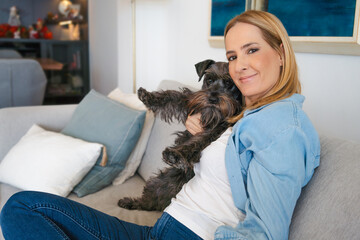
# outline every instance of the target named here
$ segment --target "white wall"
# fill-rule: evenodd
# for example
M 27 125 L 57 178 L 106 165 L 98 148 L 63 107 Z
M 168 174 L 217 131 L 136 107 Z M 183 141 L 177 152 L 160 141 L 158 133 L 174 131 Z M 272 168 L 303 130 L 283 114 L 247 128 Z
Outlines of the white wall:
M 210 0 L 136 0 L 136 33 L 137 37 L 136 48 L 137 88 L 141 86 L 154 91 L 162 79 L 171 79 L 195 86 L 201 86 L 197 81 L 197 76 L 193 65 L 202 60 L 209 58 L 219 61 L 226 61 L 224 49 L 210 47 L 207 39 L 209 26 Z M 360 95 L 358 91 L 360 87 L 360 56 L 352 56 L 296 53 L 303 87 L 303 93 L 306 98 L 304 108 L 314 123 L 319 132 L 360 142 Z M 131 47 L 131 37 L 129 25 L 131 16 L 131 7 L 130 0 L 117 0 L 118 4 L 122 4 L 123 8 L 118 10 L 118 43 L 101 44 L 106 51 L 111 52 L 117 45 L 118 77 L 117 85 L 127 92 L 132 92 L 132 86 Z M 105 71 L 98 66 L 96 71 Z M 105 84 L 108 79 L 96 84 Z M 108 13 L 102 17 L 108 19 Z M 91 72 L 96 75 L 94 68 Z M 101 1 L 101 5 L 108 1 Z M 91 50 L 98 50 L 97 46 Z M 91 30 L 95 27 L 90 24 Z M 112 5 L 116 1 L 112 0 Z
M 352 56 L 298 53 L 296 54 L 297 60 L 300 70 L 300 77 L 303 87 L 303 94 L 306 98 L 304 105 L 304 109 L 309 115 L 318 131 L 330 135 L 353 140 L 360 142 L 360 96 L 359 92 L 360 86 L 360 56 Z
M 208 34 L 210 4 L 208 0 L 137 0 L 137 26 L 137 86 L 140 86 L 151 89 L 155 89 L 159 82 L 164 79 L 174 79 L 192 85 L 199 86 L 195 69 L 194 64 L 208 58 L 225 61 L 226 59 L 223 49 L 210 48 L 207 38 Z

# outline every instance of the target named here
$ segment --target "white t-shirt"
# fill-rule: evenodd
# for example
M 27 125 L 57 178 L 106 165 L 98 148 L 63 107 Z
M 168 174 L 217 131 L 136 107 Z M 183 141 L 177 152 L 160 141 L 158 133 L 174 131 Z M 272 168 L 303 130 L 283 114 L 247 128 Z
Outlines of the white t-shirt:
M 214 239 L 214 234 L 217 228 L 222 225 L 228 225 L 235 227 L 245 216 L 234 204 L 231 191 L 225 164 L 225 151 L 228 139 L 231 133 L 231 128 L 229 128 L 215 141 L 202 151 L 200 162 L 194 165 L 195 176 L 187 183 L 172 201 L 170 205 L 164 210 L 166 212 L 183 224 L 203 239 Z

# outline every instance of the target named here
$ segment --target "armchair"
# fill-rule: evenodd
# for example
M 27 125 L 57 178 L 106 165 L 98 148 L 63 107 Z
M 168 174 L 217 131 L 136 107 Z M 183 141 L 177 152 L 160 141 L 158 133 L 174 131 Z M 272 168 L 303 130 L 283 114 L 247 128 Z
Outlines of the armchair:
M 17 58 L 22 58 L 22 56 L 18 51 L 11 49 L 0 49 L 0 58 L 8 58 L 6 59 L 12 58 L 10 59 Z
M 18 106 L 22 106 L 41 105 L 43 102 L 47 80 L 44 72 L 40 65 L 36 60 L 28 59 L 14 59 L 8 58 L 0 59 L 0 108 Z

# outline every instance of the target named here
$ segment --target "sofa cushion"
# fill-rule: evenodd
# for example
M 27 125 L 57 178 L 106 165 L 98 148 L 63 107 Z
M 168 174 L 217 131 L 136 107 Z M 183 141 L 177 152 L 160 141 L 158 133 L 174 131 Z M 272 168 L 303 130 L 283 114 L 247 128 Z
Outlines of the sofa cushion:
M 0 164 L 0 181 L 25 190 L 33 190 L 47 192 L 59 195 L 64 197 L 68 195 L 73 188 L 88 172 L 92 168 L 101 152 L 102 144 L 91 143 L 55 132 L 47 131 L 37 125 L 33 125 L 25 135 L 20 140 L 8 153 Z
M 98 93 L 92 90 L 79 104 L 69 122 L 62 131 L 62 133 L 91 142 L 97 142 L 106 146 L 107 150 L 108 160 L 106 166 L 101 166 L 101 160 L 102 156 L 100 156 L 96 164 L 92 169 L 77 186 L 72 190 L 80 197 L 95 192 L 110 184 L 117 175 L 124 169 L 126 162 L 140 135 L 145 118 L 145 111 L 139 111 L 128 107 L 120 103 Z
M 320 166 L 316 169 L 313 177 L 309 183 L 303 190 L 295 209 L 290 229 L 290 239 L 294 240 L 307 239 L 325 239 L 329 240 L 346 239 L 359 239 L 360 213 L 360 206 L 359 202 L 360 196 L 360 144 L 354 142 L 321 136 L 321 147 Z
M 143 179 L 147 180 L 151 177 L 158 174 L 160 170 L 168 166 L 162 159 L 162 153 L 165 148 L 173 144 L 176 136 L 173 134 L 177 131 L 183 131 L 185 128 L 183 124 L 175 123 L 169 124 L 163 121 L 159 117 L 155 117 L 155 119 L 152 132 L 149 138 L 149 140 L 142 160 L 140 166 L 138 170 L 139 174 Z
M 154 114 L 149 109 L 148 111 L 146 107 L 140 100 L 136 94 L 132 93 L 124 93 L 118 88 L 113 90 L 113 91 L 109 93 L 108 97 L 121 103 L 131 108 L 136 109 L 141 111 L 145 111 L 147 110 L 144 125 L 139 138 L 135 147 L 131 153 L 125 165 L 125 169 L 121 171 L 119 175 L 114 179 L 112 183 L 116 185 L 124 183 L 129 177 L 133 176 L 139 166 L 147 145 L 154 121 Z

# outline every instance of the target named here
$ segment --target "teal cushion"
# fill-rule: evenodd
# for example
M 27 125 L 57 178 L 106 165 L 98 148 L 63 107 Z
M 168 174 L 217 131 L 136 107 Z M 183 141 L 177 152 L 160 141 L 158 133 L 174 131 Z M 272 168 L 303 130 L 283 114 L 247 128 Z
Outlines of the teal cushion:
M 110 184 L 113 180 L 124 168 L 128 158 L 136 144 L 141 132 L 144 123 L 146 112 L 133 109 L 100 94 L 93 90 L 91 90 L 79 104 L 76 109 L 69 122 L 62 131 L 62 133 L 71 136 L 82 139 L 89 142 L 94 142 L 103 144 L 106 148 L 108 159 L 106 166 L 100 166 L 102 154 L 98 159 L 95 165 L 91 170 L 73 190 L 79 197 L 98 191 Z

